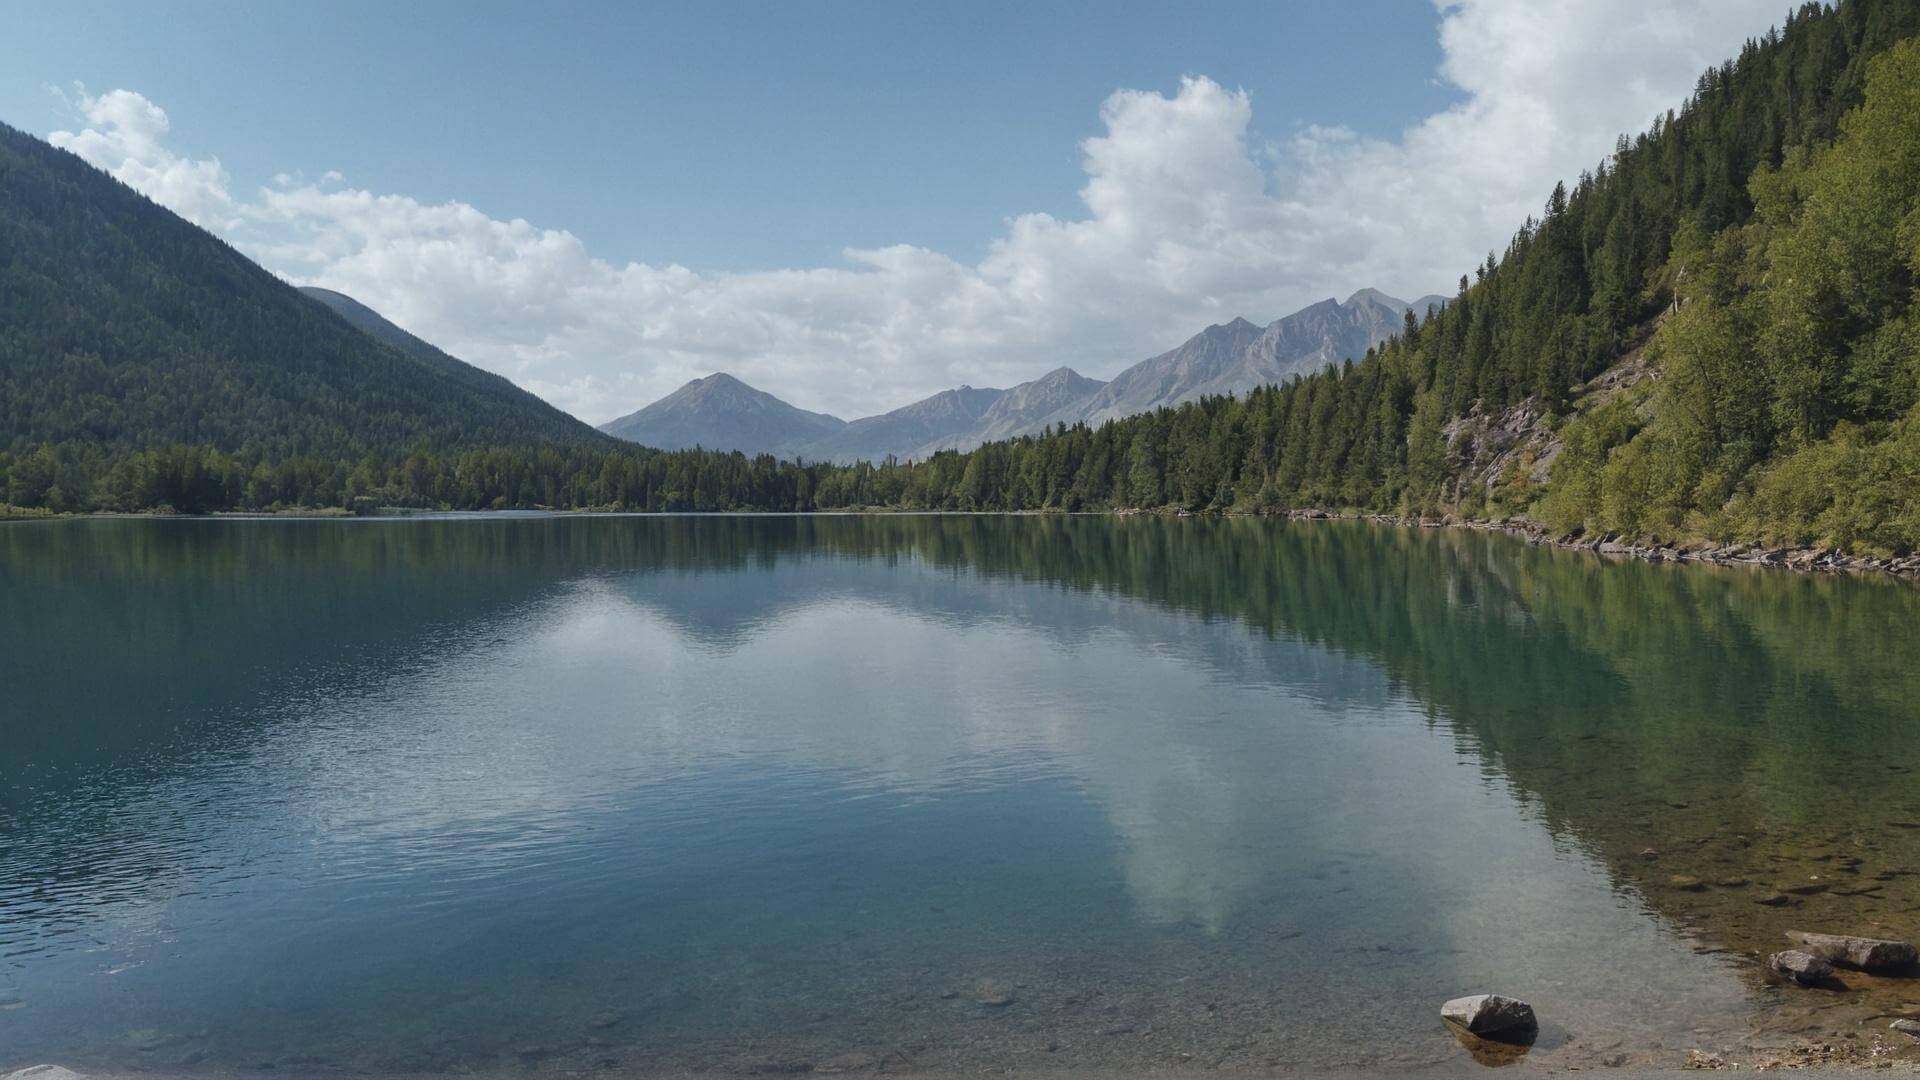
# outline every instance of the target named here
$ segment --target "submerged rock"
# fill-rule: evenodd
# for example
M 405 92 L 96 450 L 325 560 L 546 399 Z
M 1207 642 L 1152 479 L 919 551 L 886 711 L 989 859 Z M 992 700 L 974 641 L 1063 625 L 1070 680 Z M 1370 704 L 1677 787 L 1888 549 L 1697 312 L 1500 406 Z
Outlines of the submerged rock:
M 1 1080 L 87 1080 L 83 1075 L 61 1066 L 46 1064 L 42 1064 L 21 1069 L 5 1075 Z
M 1769 965 L 1774 971 L 1787 975 L 1802 985 L 1816 985 L 1834 978 L 1834 969 L 1831 963 L 1819 957 L 1797 950 L 1788 950 L 1774 954 L 1769 961 Z
M 1896 970 L 1911 967 L 1920 961 L 1920 951 L 1911 943 L 1851 936 L 1797 931 L 1789 931 L 1785 936 L 1806 952 L 1829 962 L 1868 971 Z
M 1525 1002 L 1496 994 L 1485 994 L 1452 999 L 1443 1005 L 1441 1011 L 1443 1020 L 1481 1038 L 1512 1042 L 1529 1042 L 1537 1032 L 1538 1024 L 1533 1008 Z
M 1889 1025 L 1891 1030 L 1899 1032 L 1920 1041 L 1920 1022 L 1912 1019 L 1901 1019 L 1893 1022 Z
M 996 980 L 982 980 L 973 987 L 973 1000 L 980 1005 L 997 1008 L 1011 1005 L 1016 1000 L 1013 988 L 1010 984 Z
M 149 1052 L 167 1048 L 184 1041 L 186 1036 L 170 1033 L 154 1028 L 143 1028 L 125 1032 L 124 1040 L 127 1045 L 138 1051 Z
M 1668 883 L 1669 887 L 1681 891 L 1696 892 L 1705 891 L 1707 887 L 1705 882 L 1693 876 L 1681 874 L 1677 874 L 1670 877 Z

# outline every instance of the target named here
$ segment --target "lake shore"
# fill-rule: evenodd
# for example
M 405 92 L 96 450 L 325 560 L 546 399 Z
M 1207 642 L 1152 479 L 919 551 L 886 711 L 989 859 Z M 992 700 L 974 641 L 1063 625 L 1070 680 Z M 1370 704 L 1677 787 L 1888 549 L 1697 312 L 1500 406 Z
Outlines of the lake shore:
M 770 1075 L 766 1070 L 580 1068 L 517 1071 L 513 1070 L 446 1073 L 351 1073 L 358 1080 L 427 1080 L 440 1076 L 458 1076 L 466 1080 L 527 1080 L 531 1077 L 595 1076 L 615 1080 L 699 1080 L 719 1075 Z M 1309 1076 L 1331 1080 L 1367 1080 L 1387 1076 L 1402 1080 L 1458 1080 L 1486 1076 L 1489 1066 L 1467 1060 L 1385 1073 L 1375 1069 L 1353 1068 L 1231 1071 L 1240 1075 Z M 1215 1080 L 1228 1070 L 1135 1068 L 1103 1068 L 1012 1070 L 1001 1073 L 1033 1080 L 1088 1080 L 1095 1077 L 1151 1077 L 1155 1080 Z M 1856 1076 L 1868 1071 L 1877 1075 L 1912 1075 L 1920 1073 L 1920 1062 L 1902 1059 L 1876 1062 L 1834 1063 L 1725 1064 L 1723 1069 L 1745 1071 L 1791 1070 L 1797 1075 L 1816 1077 Z M 82 1080 L 251 1080 L 262 1074 L 256 1069 L 220 1069 L 152 1072 L 79 1071 Z M 909 1075 L 922 1080 L 968 1080 L 983 1075 L 978 1071 L 903 1067 L 847 1069 L 807 1069 L 801 1075 L 851 1076 Z M 1675 1068 L 1618 1068 L 1601 1070 L 1604 1075 L 1622 1080 L 1683 1080 L 1714 1068 L 1694 1066 Z M 337 1080 L 342 1072 L 275 1069 L 270 1074 L 281 1080 Z M 1579 1066 L 1534 1066 L 1520 1061 L 1504 1067 L 1518 1074 L 1583 1072 Z
M 1303 509 L 1276 514 L 1290 520 L 1360 520 L 1379 525 L 1418 528 L 1452 528 L 1504 532 L 1534 545 L 1656 562 L 1689 562 L 1822 573 L 1886 574 L 1907 579 L 1920 578 L 1920 554 L 1892 557 L 1850 555 L 1836 549 L 1783 547 L 1749 543 L 1691 545 L 1669 544 L 1636 545 L 1611 535 L 1596 537 L 1558 535 L 1529 519 L 1492 520 L 1442 516 L 1412 516 Z
M 1386 526 L 1428 529 L 1448 528 L 1503 532 L 1535 545 L 1654 562 L 1693 562 L 1722 566 L 1788 570 L 1805 573 L 1883 574 L 1908 580 L 1920 580 L 1920 554 L 1897 556 L 1852 555 L 1835 548 L 1779 546 L 1746 541 L 1721 544 L 1633 543 L 1612 535 L 1593 537 L 1556 534 L 1537 522 L 1524 518 L 1486 519 L 1444 515 L 1402 515 L 1305 508 L 1258 514 L 1129 509 L 1077 512 L 1053 511 L 972 511 L 863 507 L 801 512 L 756 511 L 647 513 L 598 509 L 442 510 L 385 507 L 377 514 L 357 515 L 340 508 L 302 508 L 189 515 L 162 513 L 0 514 L 0 524 L 85 519 L 197 518 L 211 520 L 440 520 L 554 517 L 907 516 L 993 516 L 1026 517 L 1071 513 L 1089 516 L 1256 517 L 1296 520 L 1351 520 Z

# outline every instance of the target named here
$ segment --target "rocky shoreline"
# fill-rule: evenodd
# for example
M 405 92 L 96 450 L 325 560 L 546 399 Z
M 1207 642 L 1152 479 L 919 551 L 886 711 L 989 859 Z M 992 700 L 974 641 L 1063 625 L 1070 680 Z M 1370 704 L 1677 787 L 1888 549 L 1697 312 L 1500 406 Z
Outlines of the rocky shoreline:
M 1892 557 L 1850 555 L 1833 548 L 1770 547 L 1756 544 L 1696 545 L 1663 544 L 1641 545 L 1623 541 L 1613 534 L 1596 537 L 1555 534 L 1538 523 L 1526 519 L 1490 520 L 1458 517 L 1450 514 L 1436 517 L 1330 511 L 1319 509 L 1298 509 L 1278 515 L 1290 520 L 1360 520 L 1381 525 L 1424 528 L 1459 528 L 1503 532 L 1535 545 L 1641 559 L 1654 562 L 1687 561 L 1722 565 L 1785 569 L 1803 572 L 1885 574 L 1910 579 L 1920 578 L 1920 554 Z

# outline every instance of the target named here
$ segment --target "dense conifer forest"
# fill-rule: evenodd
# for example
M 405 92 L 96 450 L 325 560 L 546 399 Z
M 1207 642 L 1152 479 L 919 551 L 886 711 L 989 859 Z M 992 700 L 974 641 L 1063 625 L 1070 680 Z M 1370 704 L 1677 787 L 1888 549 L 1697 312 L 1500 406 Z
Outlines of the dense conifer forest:
M 1556 530 L 1670 539 L 1719 538 L 1902 551 L 1920 548 L 1920 313 L 1920 0 L 1848 0 L 1805 6 L 1700 79 L 1693 96 L 1571 184 L 1558 186 L 1506 246 L 1462 278 L 1452 304 L 1365 357 L 1238 398 L 1214 398 L 1098 426 L 1065 428 L 918 461 L 835 466 L 698 450 L 662 452 L 608 440 L 510 388 L 451 377 L 363 336 L 222 244 L 78 161 L 10 129 L 0 129 L 0 492 L 13 506 L 61 511 L 382 506 L 668 510 L 891 508 L 985 510 L 1172 509 L 1259 512 L 1305 507 L 1532 518 Z M 1542 446 L 1491 477 L 1473 474 L 1475 432 L 1503 418 L 1523 420 Z M 1644 378 L 1596 381 L 1624 363 Z

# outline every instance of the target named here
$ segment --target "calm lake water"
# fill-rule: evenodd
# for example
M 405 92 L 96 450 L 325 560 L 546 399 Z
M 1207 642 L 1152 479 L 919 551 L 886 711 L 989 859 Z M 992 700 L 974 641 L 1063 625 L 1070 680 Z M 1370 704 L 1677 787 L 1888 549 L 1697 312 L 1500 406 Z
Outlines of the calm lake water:
M 0 525 L 0 1070 L 42 1060 L 101 1068 L 433 1071 L 821 1067 L 1409 1066 L 1467 1060 L 1436 1018 L 1442 999 L 1492 989 L 1533 1001 L 1545 1030 L 1521 1069 L 1625 1061 L 1676 1064 L 1686 1048 L 1735 1049 L 1920 1007 L 1910 982 L 1874 979 L 1817 999 L 1770 984 L 1754 957 L 1791 928 L 1920 934 L 1920 590 L 1893 582 L 1603 561 L 1484 534 L 1333 523 L 1004 517 L 715 517 L 318 521 L 88 520 Z

